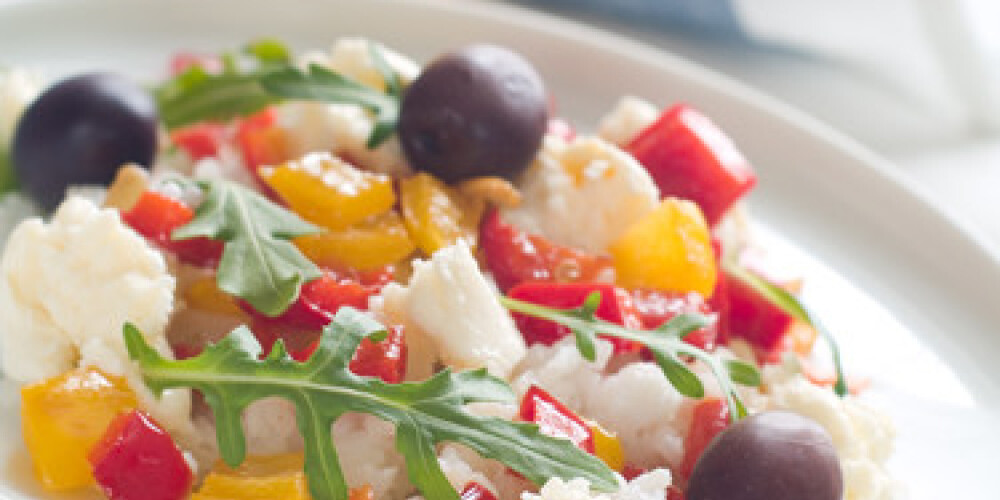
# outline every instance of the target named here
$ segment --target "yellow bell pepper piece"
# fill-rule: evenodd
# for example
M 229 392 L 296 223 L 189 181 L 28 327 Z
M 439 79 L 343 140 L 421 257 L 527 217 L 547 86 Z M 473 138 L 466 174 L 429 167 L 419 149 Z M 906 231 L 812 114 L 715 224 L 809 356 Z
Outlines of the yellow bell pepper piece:
M 707 298 L 711 296 L 715 286 L 717 277 L 716 261 L 707 223 L 698 206 L 688 201 L 669 198 L 663 200 L 658 208 L 628 228 L 624 234 L 610 246 L 609 250 L 614 260 L 618 284 L 627 288 L 642 288 L 681 292 L 695 291 Z
M 193 282 L 182 293 L 187 306 L 199 310 L 221 314 L 239 316 L 244 314 L 233 296 L 227 294 L 219 289 L 214 276 L 206 276 Z
M 296 238 L 295 243 L 306 256 L 318 265 L 336 269 L 344 266 L 362 271 L 376 269 L 399 262 L 413 253 L 416 248 L 399 213 L 395 211 L 389 211 L 371 220 L 341 231 L 334 231 Z
M 598 424 L 593 422 L 587 423 L 593 437 L 594 445 L 594 455 L 603 461 L 610 468 L 619 472 L 623 470 L 625 463 L 625 456 L 623 447 L 619 438 L 613 433 L 606 430 Z
M 111 421 L 120 413 L 137 407 L 136 397 L 123 378 L 107 375 L 96 369 L 88 367 L 71 371 L 57 377 L 22 387 L 21 392 L 22 432 L 33 463 L 35 473 L 44 488 L 51 491 L 63 491 L 95 484 L 87 454 L 102 437 Z
M 421 173 L 400 181 L 400 203 L 405 224 L 412 238 L 422 253 L 428 256 L 440 249 L 463 239 L 474 245 L 479 222 L 485 209 L 485 202 L 481 200 L 474 200 L 447 186 L 436 178 L 426 173 Z
M 303 467 L 304 459 L 302 454 L 283 454 L 264 456 L 250 456 L 238 467 L 233 469 L 220 461 L 206 477 L 199 491 L 191 496 L 191 500 L 306 500 L 310 497 Z
M 397 201 L 390 176 L 362 171 L 327 153 L 311 153 L 298 160 L 276 167 L 267 167 L 260 169 L 261 179 L 287 203 L 291 209 L 306 220 L 331 230 L 342 230 L 391 209 Z

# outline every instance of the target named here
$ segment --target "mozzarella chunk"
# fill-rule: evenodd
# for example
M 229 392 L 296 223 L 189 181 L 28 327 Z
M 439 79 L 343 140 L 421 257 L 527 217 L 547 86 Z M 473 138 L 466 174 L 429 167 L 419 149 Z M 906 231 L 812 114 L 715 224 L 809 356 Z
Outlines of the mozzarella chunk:
M 615 107 L 611 112 L 601 119 L 599 127 L 598 135 L 607 141 L 620 147 L 627 145 L 649 126 L 653 124 L 660 115 L 660 110 L 652 104 L 642 99 L 631 96 L 625 96 L 620 99 Z
M 783 380 L 775 381 L 767 379 L 775 378 L 765 370 L 765 379 L 770 385 L 770 408 L 791 411 L 813 419 L 826 429 L 831 436 L 841 462 L 844 477 L 845 497 L 850 500 L 888 500 L 897 497 L 898 487 L 886 468 L 886 462 L 892 452 L 895 430 L 889 418 L 853 398 L 838 398 L 828 388 L 822 388 L 810 383 L 802 376 L 782 376 Z
M 612 144 L 595 137 L 579 138 L 568 144 L 557 138 L 548 136 L 536 160 L 518 183 L 522 193 L 522 204 L 503 213 L 505 220 L 529 232 L 541 234 L 557 243 L 596 253 L 604 253 L 610 244 L 617 240 L 628 227 L 655 209 L 659 202 L 659 191 L 648 173 L 635 159 Z
M 188 431 L 190 398 L 187 390 L 168 390 L 157 400 L 142 381 L 136 365 L 129 360 L 122 334 L 123 324 L 132 323 L 144 333 L 148 342 L 164 356 L 173 357 L 164 334 L 173 305 L 175 281 L 168 271 L 163 257 L 123 223 L 115 210 L 103 209 L 84 199 L 72 197 L 62 204 L 49 223 L 33 218 L 21 223 L 11 235 L 0 265 L 0 340 L 4 370 L 8 377 L 23 382 L 32 382 L 58 375 L 77 366 L 92 365 L 110 374 L 125 377 L 146 409 L 169 430 Z
M 545 483 L 538 493 L 525 492 L 521 495 L 522 500 L 661 500 L 666 498 L 666 491 L 672 480 L 670 472 L 665 469 L 656 469 L 645 473 L 628 482 L 621 480 L 621 487 L 617 492 L 608 494 L 591 492 L 587 481 L 581 478 L 577 478 L 567 481 L 557 478 L 552 478 Z
M 430 260 L 414 262 L 413 275 L 407 287 L 391 284 L 384 288 L 380 299 L 375 301 L 376 311 L 406 325 L 408 348 L 424 353 L 418 356 L 426 363 L 435 357 L 431 350 L 445 363 L 460 370 L 484 367 L 494 375 L 505 379 L 525 354 L 525 344 L 511 317 L 498 301 L 496 293 L 485 280 L 467 244 L 460 241 L 434 253 Z M 407 377 L 419 377 L 423 373 L 416 375 L 409 365 Z
M 298 156 L 313 152 L 325 151 L 346 157 L 352 162 L 365 169 L 396 176 L 410 174 L 411 170 L 404 158 L 401 147 L 396 137 L 392 137 L 373 149 L 367 148 L 367 141 L 375 125 L 375 120 L 368 110 L 354 104 L 329 104 L 313 102 L 294 101 L 278 107 L 279 124 L 290 131 L 291 151 Z M 357 38 L 342 38 L 336 42 L 329 56 L 318 54 L 309 55 L 303 62 L 320 64 L 371 87 L 381 90 L 385 87 L 384 79 L 371 60 L 368 40 Z M 411 60 L 392 50 L 379 46 L 382 54 L 388 64 L 399 76 L 404 85 L 415 79 L 421 68 Z

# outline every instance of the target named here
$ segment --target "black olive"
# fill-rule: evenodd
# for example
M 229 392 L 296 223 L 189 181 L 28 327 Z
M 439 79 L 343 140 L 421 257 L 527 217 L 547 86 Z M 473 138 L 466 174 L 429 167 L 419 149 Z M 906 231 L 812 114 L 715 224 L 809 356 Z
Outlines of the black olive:
M 12 145 L 12 160 L 22 188 L 47 210 L 55 208 L 63 198 L 67 186 L 77 184 L 110 184 L 120 166 L 127 162 L 150 166 L 156 153 L 157 117 L 155 102 L 148 93 L 129 80 L 119 76 L 101 73 L 80 75 L 63 81 L 49 88 L 30 105 L 18 122 Z
M 792 413 L 775 411 L 757 414 L 741 420 L 719 434 L 705 450 L 697 462 L 690 477 L 686 493 L 686 500 L 842 500 L 843 480 L 840 464 L 830 437 L 826 431 L 813 420 Z
M 520 56 L 508 49 L 487 45 L 473 45 L 443 56 L 428 65 L 407 90 L 402 103 L 398 125 L 398 135 L 408 161 L 417 169 L 426 171 L 448 182 L 481 176 L 499 176 L 512 179 L 529 165 L 539 148 L 546 129 L 548 117 L 547 94 L 540 76 L 531 65 Z

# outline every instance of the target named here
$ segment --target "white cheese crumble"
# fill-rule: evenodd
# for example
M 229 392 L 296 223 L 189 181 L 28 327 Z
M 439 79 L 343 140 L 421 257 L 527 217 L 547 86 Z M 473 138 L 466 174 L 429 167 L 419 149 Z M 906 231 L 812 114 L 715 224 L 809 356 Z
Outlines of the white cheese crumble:
M 155 399 L 142 381 L 135 364 L 130 361 L 123 341 L 122 328 L 126 322 L 136 325 L 146 336 L 147 341 L 164 356 L 173 357 L 164 334 L 173 305 L 175 283 L 160 253 L 149 247 L 145 240 L 122 223 L 116 211 L 103 209 L 84 199 L 71 197 L 61 205 L 49 223 L 33 218 L 22 222 L 11 235 L 0 263 L 0 340 L 4 373 L 15 381 L 32 382 L 59 375 L 77 366 L 94 366 L 112 375 L 124 376 L 139 398 L 141 405 L 169 430 L 188 431 L 190 398 L 187 390 L 167 390 L 161 399 Z
M 443 362 L 459 370 L 484 367 L 495 376 L 506 378 L 525 353 L 525 344 L 510 315 L 499 302 L 495 291 L 484 278 L 467 244 L 462 241 L 434 253 L 430 260 L 413 262 L 413 276 L 406 287 L 394 283 L 386 286 L 373 303 L 374 310 L 388 317 L 391 321 L 405 323 L 409 354 L 423 350 L 425 354 L 415 356 L 426 360 L 433 358 L 425 353 L 432 349 Z M 414 375 L 410 364 L 407 371 L 408 379 Z
M 765 371 L 765 381 L 769 387 L 769 408 L 791 411 L 815 420 L 830 434 L 840 460 L 844 477 L 845 495 L 846 500 L 890 500 L 898 497 L 898 487 L 885 465 L 892 452 L 896 429 L 888 417 L 852 397 L 840 398 L 827 388 L 816 386 L 800 375 L 789 375 L 784 367 L 769 367 Z
M 665 469 L 655 469 L 639 476 L 629 482 L 621 481 L 621 488 L 615 493 L 595 493 L 590 490 L 588 482 L 581 478 L 575 478 L 567 481 L 557 478 L 552 478 L 545 483 L 538 493 L 525 492 L 521 495 L 522 500 L 663 500 L 666 496 L 667 487 L 671 485 L 671 473 Z
M 624 96 L 618 102 L 614 109 L 601 119 L 599 127 L 598 135 L 605 140 L 620 147 L 624 147 L 637 137 L 641 132 L 654 123 L 660 114 L 660 110 L 654 105 L 642 99 L 631 96 Z
M 594 137 L 579 138 L 568 144 L 553 136 L 547 136 L 542 149 L 535 162 L 519 181 L 523 201 L 518 207 L 504 212 L 504 219 L 529 232 L 541 234 L 557 243 L 601 254 L 632 224 L 655 209 L 659 202 L 659 191 L 646 170 L 630 155 L 602 139 Z

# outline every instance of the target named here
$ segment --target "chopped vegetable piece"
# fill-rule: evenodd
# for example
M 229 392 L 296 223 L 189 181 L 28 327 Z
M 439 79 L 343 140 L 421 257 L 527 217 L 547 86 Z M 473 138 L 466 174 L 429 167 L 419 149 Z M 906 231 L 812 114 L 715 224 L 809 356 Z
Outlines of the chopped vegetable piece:
M 667 487 L 666 500 L 686 500 L 683 491 L 676 486 L 672 485 Z
M 208 276 L 196 280 L 184 290 L 183 295 L 185 305 L 198 310 L 220 314 L 231 315 L 239 315 L 243 314 L 236 299 L 222 291 L 218 287 L 214 277 Z
M 594 436 L 591 429 L 583 420 L 554 397 L 539 387 L 532 385 L 522 399 L 519 411 L 519 418 L 525 421 L 536 423 L 543 434 L 553 437 L 568 439 L 575 445 L 586 452 L 593 454 L 595 450 Z
M 486 487 L 474 481 L 466 484 L 460 495 L 461 500 L 497 500 L 495 495 Z
M 597 292 L 601 295 L 601 302 L 595 313 L 596 317 L 630 329 L 641 329 L 643 325 L 632 298 L 626 291 L 611 284 L 597 283 L 561 283 L 525 282 L 511 289 L 507 295 L 512 298 L 535 304 L 562 309 L 578 306 L 592 293 Z M 571 333 L 569 328 L 554 322 L 514 312 L 513 318 L 528 345 L 539 343 L 550 345 Z M 641 344 L 608 336 L 617 353 L 637 352 L 642 348 Z
M 664 197 L 675 197 L 692 200 L 702 209 L 709 224 L 713 225 L 718 222 L 733 204 L 747 193 L 756 184 L 756 177 L 751 167 L 726 135 L 705 116 L 691 107 L 679 104 L 664 112 L 659 119 L 642 132 L 626 148 L 648 171 Z
M 304 459 L 302 454 L 284 454 L 264 456 L 250 456 L 236 468 L 232 468 L 220 461 L 206 477 L 199 491 L 191 496 L 192 500 L 310 500 L 306 478 L 303 471 Z
M 94 478 L 86 454 L 101 438 L 110 423 L 118 413 L 136 408 L 137 400 L 124 379 L 105 374 L 94 368 L 81 368 L 41 382 L 21 387 L 21 413 L 23 434 L 38 479 L 47 490 L 56 491 L 68 490 L 94 484 Z
M 681 313 L 698 313 L 708 315 L 712 310 L 699 294 L 691 293 L 662 292 L 655 290 L 636 290 L 631 293 L 644 329 L 655 329 Z M 716 344 L 717 336 L 717 322 L 687 334 L 684 338 L 685 341 L 701 349 L 709 351 L 713 350 Z
M 171 238 L 174 230 L 191 222 L 196 213 L 184 203 L 154 191 L 146 190 L 130 210 L 121 214 L 122 220 L 138 233 L 166 250 L 175 254 L 183 261 L 195 265 L 213 267 L 222 257 L 223 243 L 203 237 L 194 238 L 177 242 Z
M 235 136 L 236 143 L 242 154 L 246 166 L 256 178 L 260 178 L 258 170 L 261 166 L 277 165 L 288 160 L 290 148 L 287 133 L 276 125 L 277 118 L 273 108 L 268 108 L 252 115 L 239 122 Z
M 91 450 L 88 457 L 93 467 L 93 473 L 99 487 L 110 500 L 182 500 L 188 496 L 193 480 L 193 475 L 190 467 L 171 437 L 146 413 L 136 410 L 118 415 L 110 424 L 103 437 Z
M 184 73 L 190 69 L 196 67 L 209 74 L 214 74 L 221 73 L 223 69 L 223 63 L 219 56 L 208 54 L 200 54 L 192 52 L 180 52 L 173 55 L 169 63 L 169 74 L 175 77 Z
M 588 426 L 594 441 L 594 454 L 608 465 L 608 467 L 618 472 L 622 472 L 625 466 L 625 460 L 624 449 L 620 440 L 617 435 L 608 431 L 595 422 L 588 422 Z
M 614 260 L 618 284 L 627 288 L 640 288 L 679 292 L 696 292 L 705 297 L 710 297 L 714 289 L 717 277 L 716 261 L 707 225 L 698 207 L 691 202 L 669 198 L 663 200 L 657 209 L 628 228 L 621 238 L 611 245 L 610 252 Z
M 427 256 L 442 248 L 450 245 L 461 239 L 466 239 L 471 244 L 475 242 L 477 228 L 485 206 L 468 199 L 436 178 L 426 173 L 420 173 L 400 182 L 400 204 L 405 224 L 418 248 Z
M 386 338 L 377 342 L 367 339 L 362 340 L 349 366 L 350 371 L 358 375 L 380 378 L 387 383 L 399 383 L 403 381 L 405 375 L 407 350 L 402 326 L 393 326 L 388 329 Z M 301 362 L 306 361 L 318 349 L 318 340 L 301 352 L 292 352 L 293 358 Z
M 707 398 L 695 404 L 689 429 L 684 441 L 684 453 L 679 473 L 684 479 L 689 478 L 697 461 L 714 437 L 727 427 L 730 423 L 729 412 L 725 401 L 719 398 Z
M 336 268 L 341 267 L 363 270 L 379 269 L 399 262 L 413 253 L 416 248 L 399 213 L 391 210 L 370 220 L 340 231 L 329 231 L 321 234 L 299 237 L 294 242 L 305 255 L 320 266 Z
M 171 142 L 187 153 L 193 161 L 197 161 L 204 158 L 217 156 L 225 130 L 223 126 L 216 123 L 204 122 L 177 129 L 170 132 Z
M 338 158 L 325 153 L 315 153 L 273 168 L 263 168 L 260 172 L 264 182 L 284 200 L 292 210 L 306 220 L 333 231 L 344 230 L 373 216 L 384 213 L 392 208 L 396 201 L 391 178 L 384 175 L 361 171 Z
M 724 268 L 723 274 L 726 285 L 727 316 L 726 323 L 730 336 L 744 339 L 757 350 L 762 360 L 773 362 L 779 361 L 782 353 L 794 346 L 795 339 L 803 334 L 802 341 L 815 338 L 815 330 L 799 323 L 793 316 L 745 281 Z M 798 329 L 803 330 L 797 334 Z
M 578 250 L 554 244 L 540 235 L 530 235 L 509 224 L 503 223 L 497 210 L 490 210 L 484 217 L 480 227 L 479 244 L 482 249 L 486 264 L 501 290 L 505 292 L 516 285 L 526 281 L 567 282 L 594 282 L 613 277 L 612 260 L 606 257 L 590 255 Z

